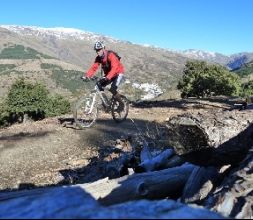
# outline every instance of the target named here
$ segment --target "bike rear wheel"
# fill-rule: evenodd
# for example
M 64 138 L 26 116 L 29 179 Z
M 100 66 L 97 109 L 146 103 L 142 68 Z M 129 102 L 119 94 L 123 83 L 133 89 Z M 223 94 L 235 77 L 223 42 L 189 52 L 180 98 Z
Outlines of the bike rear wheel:
M 111 107 L 111 111 L 113 119 L 117 122 L 121 122 L 125 120 L 126 120 L 129 110 L 129 101 L 125 96 L 121 95 L 121 97 L 120 95 L 121 101 L 117 100 L 118 99 L 113 98 Z
M 95 122 L 98 116 L 98 108 L 94 99 L 96 94 L 94 93 L 81 98 L 76 102 L 74 109 L 74 118 L 76 125 L 80 128 L 88 128 L 92 126 Z

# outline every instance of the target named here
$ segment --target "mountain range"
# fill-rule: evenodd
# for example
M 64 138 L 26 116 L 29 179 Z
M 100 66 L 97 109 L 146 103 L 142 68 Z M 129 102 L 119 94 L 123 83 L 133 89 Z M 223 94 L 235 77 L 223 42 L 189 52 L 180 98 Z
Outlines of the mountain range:
M 181 77 L 184 66 L 188 59 L 192 59 L 203 60 L 208 62 L 215 63 L 225 66 L 230 69 L 237 69 L 249 61 L 253 60 L 253 53 L 240 53 L 229 56 L 217 53 L 196 50 L 176 51 L 171 50 L 148 45 L 141 45 L 126 41 L 119 40 L 112 37 L 102 35 L 90 32 L 69 28 L 46 28 L 29 26 L 7 25 L 0 25 L 0 52 L 5 49 L 14 45 L 21 45 L 25 48 L 30 48 L 38 53 L 43 55 L 40 59 L 32 60 L 23 59 L 23 61 L 15 59 L 0 59 L 0 65 L 14 65 L 15 69 L 27 73 L 27 77 L 31 77 L 28 72 L 33 72 L 33 77 L 41 79 L 44 77 L 44 82 L 49 75 L 50 70 L 41 68 L 41 63 L 49 62 L 50 65 L 55 65 L 69 71 L 76 71 L 81 75 L 88 69 L 93 62 L 96 55 L 93 50 L 93 45 L 96 40 L 101 40 L 105 42 L 107 48 L 115 51 L 122 57 L 122 61 L 125 66 L 126 72 L 126 77 L 133 83 L 146 83 L 159 85 L 162 89 L 168 93 L 173 93 L 176 89 L 176 84 Z M 0 83 L 0 88 L 6 88 L 10 83 L 6 83 L 10 79 L 15 77 L 15 71 L 6 77 L 4 82 Z M 49 80 L 52 88 L 58 87 L 53 80 Z M 51 57 L 47 60 L 45 56 Z M 32 65 L 35 61 L 37 64 Z M 47 77 L 44 76 L 47 72 Z

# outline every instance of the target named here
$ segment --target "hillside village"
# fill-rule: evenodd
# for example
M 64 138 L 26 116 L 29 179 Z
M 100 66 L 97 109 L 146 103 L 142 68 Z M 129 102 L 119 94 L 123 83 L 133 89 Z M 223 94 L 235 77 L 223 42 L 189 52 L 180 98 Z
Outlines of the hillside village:
M 62 94 L 73 105 L 79 96 L 91 89 L 85 87 L 80 78 L 94 60 L 93 42 L 100 38 L 105 41 L 107 47 L 116 51 L 120 54 L 126 67 L 126 82 L 121 92 L 128 97 L 131 103 L 127 121 L 118 124 L 114 122 L 110 114 L 101 113 L 94 127 L 82 130 L 76 127 L 71 113 L 36 121 L 29 120 L 24 123 L 17 123 L 0 129 L 1 174 L 0 189 L 0 218 L 11 217 L 66 218 L 112 218 L 133 217 L 168 218 L 179 217 L 184 213 L 185 218 L 253 218 L 252 190 L 253 186 L 252 122 L 253 116 L 252 110 L 236 109 L 236 100 L 231 97 L 222 96 L 199 99 L 195 97 L 182 99 L 176 85 L 182 77 L 187 60 L 199 60 L 223 66 L 239 75 L 245 83 L 253 77 L 253 53 L 245 53 L 235 54 L 229 57 L 225 55 L 192 50 L 180 52 L 126 42 L 88 32 L 84 32 L 73 29 L 48 29 L 36 27 L 12 26 L 0 26 L 0 101 L 5 98 L 12 84 L 21 76 L 27 81 L 44 83 L 51 94 Z M 29 198 L 33 198 L 33 205 L 29 204 Z M 150 212 L 142 208 L 148 206 Z M 74 199 L 69 202 L 69 196 Z

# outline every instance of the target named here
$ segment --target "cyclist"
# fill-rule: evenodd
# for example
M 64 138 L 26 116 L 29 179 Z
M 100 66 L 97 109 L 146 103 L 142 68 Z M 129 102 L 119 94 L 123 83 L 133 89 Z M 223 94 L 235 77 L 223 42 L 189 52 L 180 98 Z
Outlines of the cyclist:
M 105 49 L 105 44 L 101 41 L 97 41 L 94 46 L 94 50 L 96 51 L 97 55 L 93 64 L 87 72 L 82 78 L 83 79 L 91 78 L 96 72 L 98 69 L 100 65 L 101 65 L 104 75 L 97 83 L 98 88 L 102 91 L 105 89 L 103 88 L 110 84 L 111 84 L 111 88 L 109 90 L 113 95 L 115 99 L 117 99 L 121 105 L 122 102 L 120 98 L 120 94 L 117 91 L 119 85 L 123 82 L 124 76 L 123 77 L 124 71 L 124 67 L 122 63 L 120 62 L 120 58 L 115 52 L 111 51 Z

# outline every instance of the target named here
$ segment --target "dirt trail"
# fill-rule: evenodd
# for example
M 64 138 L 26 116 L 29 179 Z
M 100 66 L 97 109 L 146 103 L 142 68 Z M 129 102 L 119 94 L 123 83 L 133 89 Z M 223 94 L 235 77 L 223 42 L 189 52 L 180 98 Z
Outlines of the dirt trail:
M 101 114 L 95 126 L 91 128 L 83 130 L 74 129 L 73 124 L 73 119 L 71 115 L 67 115 L 59 117 L 51 118 L 35 122 L 28 122 L 24 124 L 17 124 L 7 128 L 0 130 L 0 174 L 1 178 L 0 185 L 0 190 L 10 190 L 60 184 L 69 184 L 75 182 L 75 175 L 84 182 L 90 182 L 99 179 L 101 175 L 96 159 L 100 156 L 100 152 L 113 145 L 114 140 L 137 134 L 137 130 L 130 119 L 122 123 L 118 124 L 113 121 L 110 115 Z M 130 108 L 129 117 L 133 119 L 140 130 L 144 133 L 150 122 L 162 123 L 171 116 L 188 112 L 196 113 L 200 111 L 208 113 L 212 109 L 221 109 L 226 106 L 218 104 L 215 107 L 214 103 L 205 104 L 193 103 L 170 102 L 164 103 L 157 102 Z

